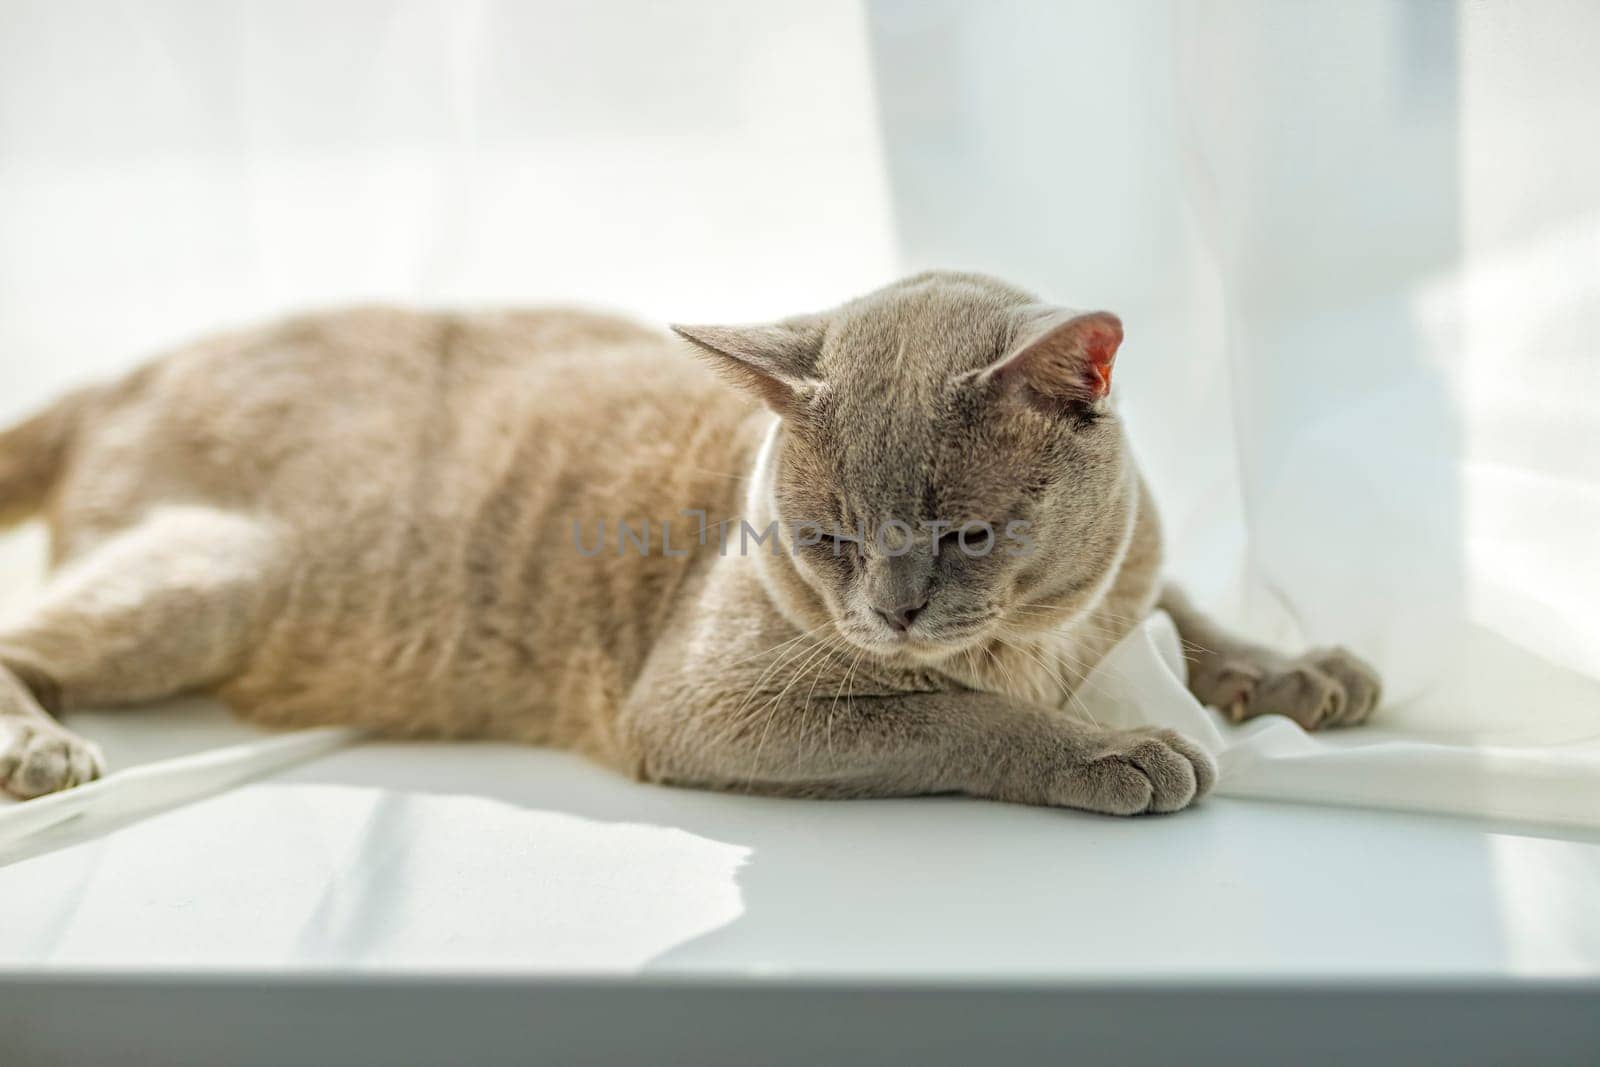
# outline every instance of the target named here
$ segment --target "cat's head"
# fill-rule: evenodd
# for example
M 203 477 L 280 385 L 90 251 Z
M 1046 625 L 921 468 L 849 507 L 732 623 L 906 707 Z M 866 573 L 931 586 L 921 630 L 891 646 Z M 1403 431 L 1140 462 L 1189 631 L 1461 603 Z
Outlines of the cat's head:
M 827 312 L 752 327 L 675 327 L 734 381 L 757 395 L 781 417 L 756 472 L 755 509 L 761 522 L 777 521 L 784 559 L 768 565 L 774 580 L 820 605 L 846 640 L 874 652 L 927 661 L 942 659 L 1006 631 L 1032 631 L 1056 624 L 1099 595 L 1127 545 L 1137 495 L 1122 430 L 1108 402 L 1112 367 L 1123 330 L 1110 313 L 1078 313 L 1040 303 L 1025 292 L 984 276 L 933 271 L 909 278 Z

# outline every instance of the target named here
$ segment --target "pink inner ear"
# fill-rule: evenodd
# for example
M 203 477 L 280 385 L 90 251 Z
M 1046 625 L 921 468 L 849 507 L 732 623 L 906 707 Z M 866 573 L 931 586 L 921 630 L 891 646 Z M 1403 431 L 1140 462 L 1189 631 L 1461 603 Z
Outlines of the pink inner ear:
M 1042 398 L 1047 408 L 1062 404 L 1096 403 L 1109 394 L 1114 360 L 1123 338 L 1122 324 L 1114 314 L 1102 311 L 1069 317 L 1060 312 L 1041 332 L 993 369 L 1002 378 L 1025 384 L 1034 398 Z
M 1108 313 L 1098 312 L 1078 318 L 1071 323 L 1079 343 L 1088 359 L 1096 397 L 1103 397 L 1109 393 L 1114 360 L 1123 338 L 1123 332 L 1120 320 Z

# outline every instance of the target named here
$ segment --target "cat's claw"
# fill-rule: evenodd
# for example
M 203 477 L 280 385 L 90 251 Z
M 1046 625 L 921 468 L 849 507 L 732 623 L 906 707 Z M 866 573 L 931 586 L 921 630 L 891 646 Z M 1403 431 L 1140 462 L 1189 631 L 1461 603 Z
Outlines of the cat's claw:
M 1345 649 L 1334 648 L 1314 650 L 1292 660 L 1268 654 L 1223 657 L 1198 671 L 1193 688 L 1200 700 L 1223 711 L 1236 724 L 1268 713 L 1286 716 L 1308 731 L 1362 723 L 1375 709 L 1382 691 L 1378 675 L 1369 665 Z
M 29 799 L 91 781 L 104 773 L 103 759 L 97 747 L 60 726 L 21 715 L 2 715 L 0 719 L 0 791 L 22 799 Z

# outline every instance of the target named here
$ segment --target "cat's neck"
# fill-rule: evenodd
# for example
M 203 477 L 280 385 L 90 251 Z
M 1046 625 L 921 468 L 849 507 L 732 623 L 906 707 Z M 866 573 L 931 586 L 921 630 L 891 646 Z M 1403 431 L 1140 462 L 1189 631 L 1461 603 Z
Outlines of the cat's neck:
M 773 415 L 753 459 L 744 502 L 745 519 L 758 531 L 773 529 L 779 539 L 780 551 L 773 553 L 756 551 L 756 568 L 763 588 L 774 607 L 790 625 L 802 632 L 810 632 L 830 622 L 831 617 L 823 601 L 796 569 L 792 556 L 793 548 L 791 536 L 777 520 L 777 507 L 774 486 L 775 453 L 780 444 L 783 429 L 781 421 Z

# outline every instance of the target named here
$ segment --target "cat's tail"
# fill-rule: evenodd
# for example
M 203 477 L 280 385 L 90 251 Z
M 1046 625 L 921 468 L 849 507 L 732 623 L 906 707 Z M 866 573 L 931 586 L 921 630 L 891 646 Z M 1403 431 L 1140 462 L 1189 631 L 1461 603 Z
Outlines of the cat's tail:
M 84 389 L 64 396 L 49 407 L 16 425 L 0 430 L 0 530 L 31 517 L 44 506 L 61 475 L 78 429 L 99 389 Z

